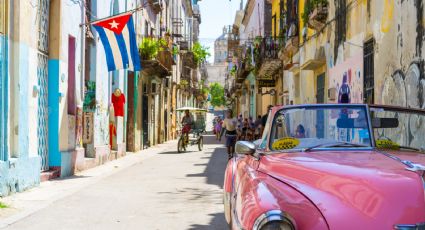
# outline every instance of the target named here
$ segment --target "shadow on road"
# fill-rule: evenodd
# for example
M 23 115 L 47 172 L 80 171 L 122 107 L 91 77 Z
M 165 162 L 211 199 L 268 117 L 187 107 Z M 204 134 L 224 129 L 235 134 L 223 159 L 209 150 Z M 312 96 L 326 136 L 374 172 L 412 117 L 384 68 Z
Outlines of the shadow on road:
M 217 213 L 209 215 L 213 217 L 213 218 L 209 224 L 207 225 L 199 225 L 195 224 L 190 226 L 189 230 L 223 230 L 228 229 L 228 228 L 224 215 L 224 213 Z
M 193 167 L 206 167 L 204 172 L 196 174 L 188 174 L 187 177 L 201 177 L 206 178 L 206 182 L 209 184 L 216 185 L 222 188 L 224 179 L 224 174 L 227 163 L 227 149 L 223 146 L 215 147 L 220 144 L 213 135 L 204 135 L 204 154 L 209 154 L 205 156 L 199 158 L 202 159 L 208 159 L 208 163 L 195 163 Z M 223 230 L 228 229 L 224 214 L 223 212 L 218 213 L 210 214 L 211 220 L 207 225 L 195 224 L 191 225 L 190 230 L 212 230 L 210 229 Z M 210 195 L 211 195 L 211 191 L 196 191 L 193 199 L 201 199 Z M 221 191 L 215 191 L 220 193 L 219 196 L 221 196 Z
M 65 181 L 69 180 L 78 179 L 91 178 L 91 176 L 74 175 L 73 175 L 72 176 L 59 178 L 52 179 L 51 181 Z
M 163 152 L 157 153 L 161 155 L 174 154 L 182 154 L 194 152 L 200 152 L 198 151 L 192 151 L 188 150 L 190 151 L 184 151 L 186 152 L 179 153 L 176 151 L 171 151 Z
M 195 174 L 188 174 L 187 177 L 204 177 L 207 179 L 207 183 L 219 186 L 222 188 L 223 184 L 224 177 L 224 173 L 227 163 L 227 157 L 226 148 L 222 147 L 217 147 L 212 152 L 210 157 L 202 157 L 202 159 L 210 159 L 205 170 L 203 173 Z M 213 136 L 205 136 L 205 148 L 212 143 L 216 145 L 217 143 Z M 193 166 L 202 166 L 198 163 Z

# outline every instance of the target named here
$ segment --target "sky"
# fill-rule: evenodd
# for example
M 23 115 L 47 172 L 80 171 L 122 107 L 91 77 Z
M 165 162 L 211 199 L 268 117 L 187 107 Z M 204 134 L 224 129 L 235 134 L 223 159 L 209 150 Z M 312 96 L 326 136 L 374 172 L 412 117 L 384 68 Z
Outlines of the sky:
M 211 57 L 207 60 L 212 63 L 214 59 L 213 57 L 214 53 L 214 40 L 222 34 L 223 28 L 226 25 L 231 25 L 233 24 L 236 12 L 240 7 L 240 0 L 203 0 L 198 2 L 201 12 L 201 17 L 200 34 L 199 39 L 202 45 L 207 46 L 210 48 Z M 244 0 L 244 5 L 246 4 L 247 0 Z

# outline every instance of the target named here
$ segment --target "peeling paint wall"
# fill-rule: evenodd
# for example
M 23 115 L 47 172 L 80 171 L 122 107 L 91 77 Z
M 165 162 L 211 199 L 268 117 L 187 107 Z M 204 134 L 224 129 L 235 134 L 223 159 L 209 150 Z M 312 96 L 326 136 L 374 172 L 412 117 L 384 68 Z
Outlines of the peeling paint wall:
M 10 11 L 9 18 L 10 24 L 7 26 L 9 34 L 6 46 L 8 50 L 7 63 L 7 79 L 10 79 L 8 87 L 8 94 L 9 101 L 7 109 L 9 119 L 7 125 L 8 129 L 7 133 L 9 138 L 7 161 L 0 161 L 0 196 L 5 196 L 11 193 L 23 191 L 40 183 L 40 157 L 38 156 L 37 127 L 38 94 L 36 89 L 38 85 L 37 78 L 37 41 L 34 34 L 37 34 L 37 28 L 36 17 L 37 9 L 31 6 L 30 2 L 22 1 L 10 1 Z
M 423 7 L 424 3 L 420 0 L 413 1 L 389 2 L 385 5 L 388 11 L 383 11 L 380 21 L 380 31 L 374 31 L 377 34 L 375 60 L 375 97 L 377 103 L 397 105 L 416 108 L 425 108 L 423 90 L 425 86 L 423 63 L 424 62 L 423 51 L 424 30 L 423 27 Z

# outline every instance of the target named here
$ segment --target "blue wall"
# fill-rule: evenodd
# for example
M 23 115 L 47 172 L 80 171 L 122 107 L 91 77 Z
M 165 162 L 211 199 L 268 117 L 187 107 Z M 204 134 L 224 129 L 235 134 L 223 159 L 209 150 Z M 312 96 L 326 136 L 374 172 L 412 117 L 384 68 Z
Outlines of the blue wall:
M 7 160 L 8 156 L 8 136 L 7 132 L 8 110 L 8 79 L 7 74 L 8 70 L 7 66 L 8 66 L 7 58 L 8 54 L 7 45 L 7 37 L 0 36 L 0 160 Z
M 29 70 L 28 68 L 30 63 L 29 56 L 29 47 L 25 44 L 20 44 L 19 65 L 19 115 L 18 113 L 19 121 L 18 129 L 19 153 L 18 151 L 19 157 L 28 157 L 29 153 L 28 154 L 29 148 L 29 141 L 30 135 L 29 137 L 28 118 L 28 114 L 29 116 L 28 110 L 29 106 L 28 105 L 28 101 L 29 95 L 28 88 L 29 80 L 28 82 Z
M 59 60 L 55 60 L 51 59 L 48 64 L 48 74 L 49 78 L 48 85 L 48 97 L 49 117 L 48 130 L 49 130 L 48 134 L 49 148 L 49 167 L 57 167 L 61 166 L 61 154 L 59 150 L 59 95 L 60 97 L 59 90 L 59 80 L 60 76 L 59 71 Z
M 19 56 L 19 75 L 15 76 L 15 78 L 19 85 L 17 98 L 13 95 L 11 95 L 12 100 L 19 101 L 19 105 L 11 104 L 12 108 L 8 108 L 7 93 L 9 90 L 7 87 L 8 75 L 7 67 L 8 63 L 7 54 L 6 56 L 6 60 L 2 60 L 2 65 L 3 73 L 0 73 L 2 85 L 7 86 L 2 89 L 1 96 L 2 105 L 0 115 L 1 124 L 3 131 L 7 131 L 7 123 L 8 125 L 7 113 L 9 109 L 14 109 L 14 106 L 18 106 L 18 113 L 13 116 L 17 116 L 19 125 L 18 132 L 18 137 L 19 145 L 16 154 L 13 154 L 14 157 L 7 158 L 6 160 L 0 162 L 0 197 L 8 195 L 11 193 L 23 191 L 40 183 L 40 159 L 38 155 L 30 158 L 30 150 L 37 154 L 37 150 L 29 149 L 29 123 L 28 119 L 29 115 L 28 111 L 29 93 L 28 91 L 29 83 L 28 79 L 30 62 L 29 61 L 29 48 L 25 43 L 20 43 L 18 56 Z M 1 37 L 3 44 L 1 52 L 7 51 L 6 41 Z M 7 149 L 7 145 L 5 143 L 2 147 Z

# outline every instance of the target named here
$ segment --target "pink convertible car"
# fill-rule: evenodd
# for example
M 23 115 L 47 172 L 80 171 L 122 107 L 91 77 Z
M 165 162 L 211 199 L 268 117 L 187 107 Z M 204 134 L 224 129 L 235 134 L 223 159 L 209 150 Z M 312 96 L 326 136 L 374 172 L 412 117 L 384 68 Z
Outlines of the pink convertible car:
M 425 161 L 425 111 L 385 106 L 374 106 L 350 104 L 307 105 L 275 107 L 270 113 L 262 139 L 254 143 L 240 141 L 236 147 L 237 156 L 230 160 L 225 173 L 224 192 L 225 217 L 231 229 L 258 230 L 322 230 L 326 229 L 345 230 L 356 230 L 425 229 L 425 185 L 424 181 Z

